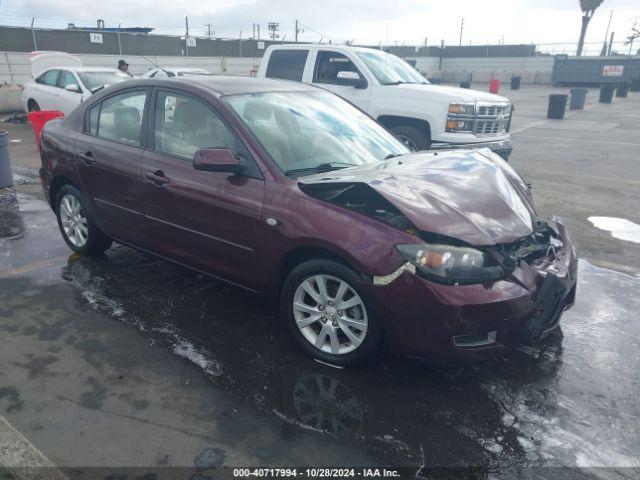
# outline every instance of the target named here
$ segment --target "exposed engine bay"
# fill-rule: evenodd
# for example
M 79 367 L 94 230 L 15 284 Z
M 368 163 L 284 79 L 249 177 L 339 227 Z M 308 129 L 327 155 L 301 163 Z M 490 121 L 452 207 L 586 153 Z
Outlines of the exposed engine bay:
M 451 245 L 472 246 L 462 240 L 428 232 L 420 231 L 403 213 L 381 194 L 366 184 L 358 182 L 348 183 L 339 183 L 324 183 L 298 184 L 302 191 L 311 196 L 354 211 L 396 228 L 417 236 L 429 243 L 441 243 Z M 510 243 L 499 243 L 491 246 L 475 247 L 491 255 L 495 267 L 500 267 L 506 276 L 511 274 L 523 261 L 532 266 L 543 267 L 545 263 L 554 260 L 557 251 L 563 246 L 559 233 L 550 223 L 536 219 L 533 233 Z

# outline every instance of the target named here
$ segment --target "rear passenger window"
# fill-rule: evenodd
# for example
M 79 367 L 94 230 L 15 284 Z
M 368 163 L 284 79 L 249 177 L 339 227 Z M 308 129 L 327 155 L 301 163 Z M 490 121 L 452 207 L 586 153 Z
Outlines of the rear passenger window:
M 36 79 L 36 83 L 42 84 L 50 86 L 56 86 L 58 77 L 60 70 L 49 70 L 45 72 Z
M 308 50 L 276 50 L 271 53 L 266 73 L 266 77 L 290 80 L 298 81 L 302 81 L 304 69 L 308 55 Z
M 93 107 L 89 114 L 89 129 L 90 133 L 102 138 L 136 146 L 141 146 L 141 128 L 147 93 L 146 91 L 129 91 L 114 96 Z

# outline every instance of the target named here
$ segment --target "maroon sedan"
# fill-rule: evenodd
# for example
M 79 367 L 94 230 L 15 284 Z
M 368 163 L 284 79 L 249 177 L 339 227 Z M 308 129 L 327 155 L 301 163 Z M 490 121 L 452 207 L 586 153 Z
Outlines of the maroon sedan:
M 283 319 L 299 344 L 313 357 L 343 366 L 369 359 L 386 340 L 394 351 L 416 358 L 444 361 L 485 356 L 522 343 L 536 342 L 557 326 L 561 313 L 574 302 L 577 259 L 563 224 L 557 220 L 544 222 L 537 217 L 528 187 L 508 164 L 488 150 L 411 153 L 380 125 L 346 102 L 325 91 L 295 83 L 232 77 L 195 78 L 172 80 L 136 80 L 113 86 L 92 96 L 66 118 L 48 123 L 42 137 L 42 182 L 67 245 L 78 254 L 99 255 L 115 241 L 151 253 L 247 289 L 280 298 Z

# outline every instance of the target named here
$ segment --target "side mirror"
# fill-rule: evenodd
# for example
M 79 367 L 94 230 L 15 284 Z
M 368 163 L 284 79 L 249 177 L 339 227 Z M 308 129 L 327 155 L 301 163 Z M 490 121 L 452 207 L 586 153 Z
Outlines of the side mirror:
M 64 87 L 66 91 L 77 93 L 81 93 L 81 89 L 80 89 L 79 85 L 75 84 L 69 84 Z
M 357 88 L 366 88 L 367 84 L 365 80 L 356 72 L 352 71 L 339 71 L 336 77 L 338 85 L 351 86 Z
M 235 174 L 239 174 L 243 172 L 246 166 L 241 163 L 239 158 L 235 156 L 231 150 L 223 148 L 210 148 L 208 149 L 200 149 L 195 152 L 193 159 L 193 165 L 196 170 L 212 172 L 221 172 Z

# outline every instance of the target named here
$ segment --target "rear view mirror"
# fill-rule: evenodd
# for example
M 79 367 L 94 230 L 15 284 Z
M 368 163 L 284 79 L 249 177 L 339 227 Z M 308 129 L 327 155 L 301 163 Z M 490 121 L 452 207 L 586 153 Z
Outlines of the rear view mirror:
M 64 87 L 66 91 L 78 93 L 82 92 L 78 84 L 69 84 Z
M 365 80 L 356 72 L 352 71 L 339 71 L 336 77 L 338 85 L 352 86 L 356 88 L 365 88 L 367 84 Z
M 201 149 L 197 150 L 193 158 L 193 165 L 196 170 L 214 172 L 222 172 L 235 174 L 239 174 L 243 172 L 245 167 L 240 160 L 231 150 L 223 148 L 211 148 L 209 149 Z

